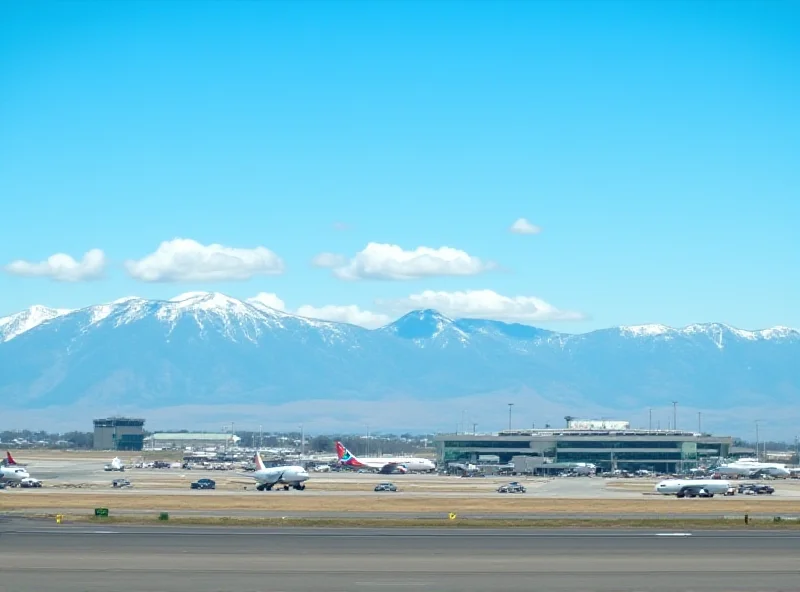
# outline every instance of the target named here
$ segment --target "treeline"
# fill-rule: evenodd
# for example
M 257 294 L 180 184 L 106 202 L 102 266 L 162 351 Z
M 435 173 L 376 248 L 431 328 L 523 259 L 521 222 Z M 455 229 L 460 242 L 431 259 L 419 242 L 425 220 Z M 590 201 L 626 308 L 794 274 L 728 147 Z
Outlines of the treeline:
M 76 448 L 81 449 L 93 447 L 93 432 L 85 432 L 75 431 L 63 433 L 51 433 L 44 431 L 20 430 L 8 430 L 4 431 L 0 431 L 0 441 L 3 445 L 24 446 L 28 447 L 33 446 L 67 448 Z

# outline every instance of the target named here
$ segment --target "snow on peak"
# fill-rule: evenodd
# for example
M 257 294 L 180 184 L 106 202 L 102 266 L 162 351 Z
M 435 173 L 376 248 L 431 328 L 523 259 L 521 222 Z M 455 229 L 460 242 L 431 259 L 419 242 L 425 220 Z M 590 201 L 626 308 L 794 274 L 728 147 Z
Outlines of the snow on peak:
M 200 298 L 205 297 L 210 295 L 212 293 L 201 291 L 190 291 L 178 295 L 170 299 L 169 298 L 169 302 L 181 302 L 187 300 Z
M 667 334 L 674 332 L 673 328 L 660 324 L 647 324 L 643 325 L 622 326 L 619 328 L 622 333 L 634 336 L 655 336 Z
M 68 314 L 73 311 L 66 309 L 54 309 L 39 305 L 35 305 L 26 310 L 6 317 L 0 318 L 0 342 L 6 342 L 46 322 L 58 317 Z
M 465 343 L 469 340 L 469 335 L 456 325 L 454 320 L 433 309 L 413 310 L 382 329 L 389 331 L 402 338 L 418 340 L 423 339 L 434 339 L 441 336 L 454 337 L 460 342 Z
M 800 338 L 800 330 L 782 326 L 778 326 L 755 332 L 765 339 L 777 339 L 796 338 Z
M 143 300 L 142 298 L 134 296 L 128 296 L 120 298 L 119 298 L 111 302 L 111 304 L 124 304 L 132 301 L 136 301 Z

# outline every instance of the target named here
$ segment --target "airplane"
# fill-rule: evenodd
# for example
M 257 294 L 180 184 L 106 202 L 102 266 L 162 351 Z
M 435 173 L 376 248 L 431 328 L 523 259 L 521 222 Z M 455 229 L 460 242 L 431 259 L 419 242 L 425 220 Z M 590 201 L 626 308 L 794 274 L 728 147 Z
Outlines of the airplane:
M 731 486 L 729 482 L 725 480 L 713 479 L 696 479 L 692 480 L 674 479 L 668 479 L 660 482 L 654 488 L 655 492 L 664 495 L 674 495 L 680 492 L 680 490 L 686 487 L 701 487 L 714 494 L 724 494 L 729 490 Z
M 244 473 L 243 476 L 247 476 L 255 479 L 258 484 L 255 488 L 259 491 L 270 491 L 275 485 L 283 485 L 284 490 L 289 490 L 291 487 L 297 490 L 304 490 L 306 486 L 303 483 L 309 479 L 309 475 L 304 467 L 297 465 L 270 467 L 268 468 L 264 465 L 258 450 L 255 455 L 254 461 L 256 468 L 255 472 Z
M 709 472 L 716 473 L 723 475 L 735 475 L 749 477 L 753 477 L 761 475 L 769 475 L 774 477 L 785 478 L 789 477 L 791 473 L 784 464 L 776 463 L 764 463 L 752 458 L 743 458 L 733 462 L 720 465 L 709 469 Z
M 337 441 L 336 444 L 337 455 L 339 464 L 346 465 L 355 468 L 377 470 L 382 474 L 402 473 L 406 473 L 410 471 L 423 471 L 427 472 L 434 471 L 436 467 L 435 463 L 429 459 L 413 457 L 391 458 L 369 458 L 365 457 L 360 459 L 351 453 L 341 442 Z
M 125 466 L 119 458 L 115 457 L 110 464 L 105 465 L 104 470 L 107 471 L 125 471 Z
M 30 476 L 26 468 L 19 466 L 7 450 L 7 456 L 4 465 L 0 466 L 0 481 L 16 484 L 20 483 L 25 479 L 30 479 Z

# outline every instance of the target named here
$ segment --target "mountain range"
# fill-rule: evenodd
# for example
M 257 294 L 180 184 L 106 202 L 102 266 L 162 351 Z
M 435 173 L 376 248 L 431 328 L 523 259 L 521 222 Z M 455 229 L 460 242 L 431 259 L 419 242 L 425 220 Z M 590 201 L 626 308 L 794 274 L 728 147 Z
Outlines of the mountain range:
M 433 310 L 416 310 L 383 327 L 371 330 L 347 324 L 305 318 L 268 307 L 257 300 L 238 300 L 219 293 L 191 292 L 166 301 L 129 298 L 76 310 L 51 309 L 40 306 L 0 319 L 0 397 L 6 410 L 29 411 L 28 418 L 49 410 L 61 417 L 75 407 L 97 415 L 131 410 L 176 422 L 196 415 L 215 425 L 230 415 L 245 420 L 259 413 L 312 417 L 318 422 L 383 425 L 455 426 L 463 417 L 462 408 L 483 424 L 505 422 L 506 401 L 514 401 L 525 424 L 561 413 L 643 417 L 649 407 L 670 409 L 673 399 L 693 410 L 768 409 L 773 414 L 795 407 L 800 395 L 800 331 L 784 327 L 747 331 L 714 322 L 675 328 L 659 325 L 624 326 L 578 334 L 553 332 L 531 326 L 480 319 L 453 319 Z

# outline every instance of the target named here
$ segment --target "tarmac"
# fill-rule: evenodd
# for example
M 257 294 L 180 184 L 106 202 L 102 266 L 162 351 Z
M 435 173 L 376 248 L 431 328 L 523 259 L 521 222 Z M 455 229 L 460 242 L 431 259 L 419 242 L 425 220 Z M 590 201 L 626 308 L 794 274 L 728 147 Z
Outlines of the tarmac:
M 11 518 L 0 523 L 0 556 L 4 557 L 0 591 L 58 590 L 62 592 L 214 592 L 233 590 L 237 592 L 419 590 L 442 592 L 529 592 L 533 589 L 570 592 L 704 592 L 771 591 L 797 589 L 800 581 L 800 533 L 781 531 L 692 531 L 559 530 L 321 529 L 197 528 L 166 526 L 149 527 L 64 525 Z

